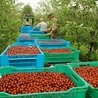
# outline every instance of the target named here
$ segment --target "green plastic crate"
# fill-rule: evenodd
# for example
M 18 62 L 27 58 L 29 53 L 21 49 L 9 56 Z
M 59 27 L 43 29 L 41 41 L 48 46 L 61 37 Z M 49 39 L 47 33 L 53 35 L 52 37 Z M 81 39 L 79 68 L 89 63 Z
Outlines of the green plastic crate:
M 40 39 L 49 39 L 49 35 L 45 35 L 37 34 L 31 34 L 32 39 L 33 38 Z
M 45 63 L 52 63 L 55 62 L 56 63 L 56 62 L 73 62 L 73 61 L 79 61 L 79 53 L 81 52 L 78 50 L 74 48 L 71 47 L 64 47 L 64 49 L 69 49 L 71 51 L 71 53 L 48 53 L 48 52 L 44 52 Z M 56 48 L 51 48 L 51 49 L 56 49 Z M 44 48 L 45 50 L 46 48 Z M 59 48 L 57 48 L 58 50 Z M 62 47 L 63 48 L 63 47 Z M 61 48 L 60 49 L 61 49 Z
M 70 88 L 70 89 L 66 91 L 50 92 L 37 93 L 23 94 L 12 95 L 5 92 L 0 92 L 0 98 L 85 98 L 88 87 L 86 83 L 81 79 L 80 79 L 78 75 L 73 72 L 68 66 L 61 65 L 57 65 L 54 67 L 47 68 L 41 69 L 17 69 L 13 67 L 10 67 L 0 68 L 0 74 L 3 75 L 12 73 L 23 72 L 47 72 L 45 71 L 52 72 L 57 72 L 64 73 L 71 78 L 71 80 L 75 83 L 76 87 Z
M 72 63 L 68 63 L 68 66 L 72 66 L 70 67 L 73 68 L 84 66 L 86 65 L 91 66 L 98 66 L 98 61 L 94 61 L 92 62 L 86 62 Z M 87 97 L 85 98 L 98 98 L 98 88 L 95 88 L 88 83 L 89 85 L 89 87 L 87 93 Z

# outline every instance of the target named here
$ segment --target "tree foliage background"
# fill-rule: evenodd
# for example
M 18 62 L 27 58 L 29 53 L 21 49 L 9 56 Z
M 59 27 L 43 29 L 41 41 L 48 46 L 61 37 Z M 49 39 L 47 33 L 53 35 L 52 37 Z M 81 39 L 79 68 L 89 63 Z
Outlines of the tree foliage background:
M 22 10 L 22 17 L 25 17 L 26 15 L 29 16 L 34 16 L 34 14 L 32 10 L 32 7 L 29 5 L 25 5 Z
M 10 44 L 16 41 L 16 39 L 19 33 L 20 22 L 19 15 L 19 10 L 17 9 L 19 9 L 17 5 L 15 4 L 15 0 L 0 0 L 0 52 L 1 52 Z

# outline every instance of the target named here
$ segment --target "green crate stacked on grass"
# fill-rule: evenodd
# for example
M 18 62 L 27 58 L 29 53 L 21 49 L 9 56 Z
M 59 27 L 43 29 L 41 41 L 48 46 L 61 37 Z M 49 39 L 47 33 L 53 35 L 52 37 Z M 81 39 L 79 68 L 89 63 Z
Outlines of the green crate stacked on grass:
M 35 39 L 35 38 L 38 39 L 49 39 L 51 37 L 49 35 L 41 34 L 31 34 L 31 37 Z
M 70 53 L 54 53 L 44 52 L 44 59 L 45 63 L 50 63 L 63 62 L 68 62 L 79 61 L 79 55 L 80 51 L 74 48 L 70 47 L 63 47 L 59 48 L 61 47 L 57 48 L 58 47 L 55 48 L 51 47 L 53 48 L 48 47 L 50 48 L 41 48 L 41 50 L 46 49 L 46 50 L 59 49 L 67 49 L 71 51 Z
M 13 67 L 10 67 L 0 68 L 0 76 L 8 74 L 16 73 L 25 72 L 52 72 L 59 73 L 57 72 L 62 73 L 63 73 L 70 77 L 70 78 L 76 86 L 71 88 L 66 91 L 49 92 L 37 93 L 21 94 L 17 94 L 15 95 L 9 94 L 5 92 L 0 92 L 0 98 L 85 98 L 87 90 L 88 90 L 88 86 L 84 80 L 80 79 L 78 75 L 74 73 L 75 72 L 71 70 L 68 66 L 61 65 L 57 65 L 54 67 L 47 68 L 41 69 L 17 69 Z
M 77 68 L 83 66 L 88 66 L 93 67 L 94 66 L 98 66 L 98 61 L 95 61 L 91 62 L 86 62 L 72 63 L 68 63 L 68 66 L 73 70 L 72 68 Z M 87 97 L 85 98 L 98 98 L 98 88 L 94 88 L 91 84 L 88 83 L 89 87 L 87 93 Z

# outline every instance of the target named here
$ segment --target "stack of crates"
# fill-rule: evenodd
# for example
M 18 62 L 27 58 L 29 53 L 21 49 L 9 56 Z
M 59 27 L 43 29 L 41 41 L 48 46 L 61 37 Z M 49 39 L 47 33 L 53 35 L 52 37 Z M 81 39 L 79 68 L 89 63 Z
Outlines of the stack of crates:
M 49 39 L 49 35 L 45 35 L 44 32 L 40 31 L 38 28 L 34 28 L 34 30 L 32 26 L 21 26 L 21 31 L 19 32 L 26 34 L 30 34 L 30 36 L 34 39 Z
M 32 73 L 39 72 L 50 72 L 61 73 L 65 74 L 70 77 L 70 79 L 74 82 L 75 86 L 66 91 L 48 92 L 31 93 L 25 94 L 17 94 L 15 95 L 9 94 L 6 92 L 0 92 L 0 98 L 19 98 L 23 97 L 28 98 L 66 98 L 98 98 L 98 88 L 95 88 L 93 87 L 89 84 L 74 71 L 73 68 L 82 66 L 86 65 L 93 66 L 98 66 L 98 62 L 87 62 L 71 63 L 74 62 L 79 61 L 79 55 L 80 51 L 72 47 L 71 46 L 70 41 L 67 41 L 63 39 L 50 39 L 49 35 L 45 35 L 44 32 L 40 31 L 38 30 L 40 29 L 34 29 L 34 31 L 32 26 L 22 26 L 21 29 L 21 34 L 18 38 L 16 43 L 13 44 L 8 46 L 0 56 L 0 66 L 1 64 L 0 73 L 0 77 L 7 74 L 22 72 L 34 72 Z M 39 51 L 39 53 L 37 54 L 32 55 L 28 54 L 24 54 L 20 55 L 21 54 L 13 55 L 7 55 L 7 51 L 12 47 L 17 47 L 15 46 L 36 47 Z M 42 50 L 52 50 L 55 49 L 67 49 L 71 52 L 69 53 L 50 53 Z M 66 65 L 62 64 L 47 68 L 44 68 L 44 63 L 64 63 L 66 62 L 70 62 Z M 25 35 L 27 36 L 24 36 Z

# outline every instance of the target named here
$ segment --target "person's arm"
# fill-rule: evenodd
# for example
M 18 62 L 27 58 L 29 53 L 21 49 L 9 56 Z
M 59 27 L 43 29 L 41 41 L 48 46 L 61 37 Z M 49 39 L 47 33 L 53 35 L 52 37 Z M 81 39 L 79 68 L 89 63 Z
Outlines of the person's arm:
M 54 32 L 50 31 L 52 32 L 45 34 L 46 35 L 50 35 Z
M 34 26 L 32 30 L 30 31 L 32 31 L 36 28 L 40 28 L 40 23 L 39 23 L 35 26 Z
M 51 28 L 49 28 L 45 30 L 46 32 L 51 31 Z
M 58 26 L 57 25 L 57 19 L 55 19 L 52 24 L 52 27 L 47 30 L 51 30 L 49 31 L 51 32 L 44 35 L 51 35 L 56 29 L 57 31 Z
M 40 28 L 41 24 L 39 23 L 34 27 L 39 28 Z

